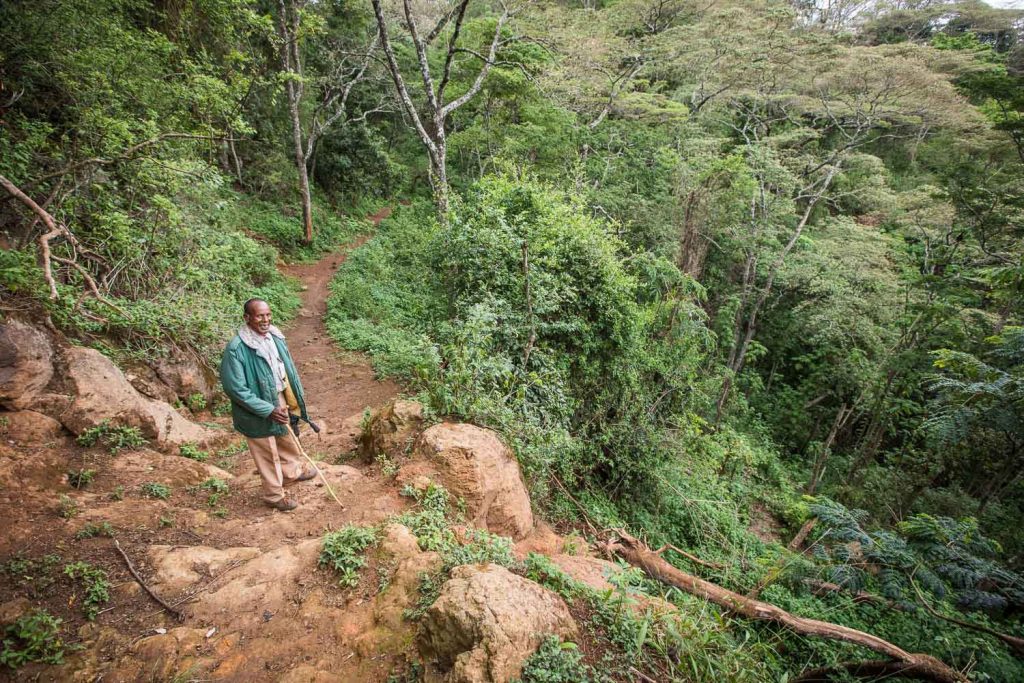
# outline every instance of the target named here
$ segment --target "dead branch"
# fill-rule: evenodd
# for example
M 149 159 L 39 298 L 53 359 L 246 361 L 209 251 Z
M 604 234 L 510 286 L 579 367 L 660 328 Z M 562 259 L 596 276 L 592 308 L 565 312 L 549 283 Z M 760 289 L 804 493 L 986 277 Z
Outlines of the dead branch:
M 124 315 L 124 311 L 101 293 L 93 277 L 80 264 L 73 260 L 53 255 L 50 248 L 50 240 L 62 236 L 74 247 L 79 247 L 79 242 L 72 232 L 62 223 L 58 223 L 52 215 L 5 177 L 0 174 L 0 185 L 32 211 L 44 224 L 49 230 L 39 237 L 40 255 L 44 276 L 50 290 L 50 300 L 58 299 L 58 292 L 52 270 L 52 262 L 56 261 L 74 268 L 82 275 L 94 296 L 104 304 Z
M 724 565 L 704 560 L 678 548 L 671 544 L 665 544 L 653 553 L 660 556 L 666 550 L 671 550 L 682 556 L 686 559 L 693 563 L 710 569 L 719 570 L 725 569 Z
M 928 613 L 934 617 L 962 627 L 984 633 L 996 638 L 1006 643 L 1017 657 L 1024 655 L 1024 639 L 999 632 L 987 627 L 944 615 L 934 609 L 924 596 L 912 578 L 911 584 L 917 596 L 918 600 Z
M 844 662 L 832 666 L 818 668 L 805 672 L 793 680 L 793 683 L 831 683 L 835 681 L 845 680 L 849 677 L 878 680 L 896 676 L 904 678 L 923 680 L 937 680 L 930 672 L 916 664 L 907 662 L 887 660 L 872 660 L 860 662 Z
M 782 625 L 801 635 L 819 637 L 852 643 L 880 653 L 906 666 L 907 674 L 939 683 L 967 683 L 966 677 L 930 655 L 907 652 L 892 643 L 868 633 L 837 624 L 797 616 L 768 603 L 750 599 L 675 568 L 635 538 L 619 530 L 614 537 L 603 546 L 608 555 L 615 554 L 643 570 L 652 578 L 714 603 L 727 610 L 750 619 L 772 622 Z
M 167 611 L 174 616 L 180 621 L 184 621 L 184 615 L 180 612 L 168 604 L 153 592 L 151 588 L 146 584 L 138 573 L 128 556 L 121 548 L 118 541 L 114 538 L 114 546 L 123 559 L 130 572 L 137 582 L 151 598 L 163 607 Z
M 816 517 L 813 517 L 805 522 L 786 548 L 792 552 L 798 551 L 803 545 L 810 532 L 814 529 L 818 521 Z
M 588 124 L 588 128 L 593 129 L 600 125 L 609 114 L 621 89 L 630 83 L 634 77 L 638 74 L 645 64 L 643 60 L 638 58 L 630 68 L 611 79 L 612 81 L 607 100 L 598 116 Z

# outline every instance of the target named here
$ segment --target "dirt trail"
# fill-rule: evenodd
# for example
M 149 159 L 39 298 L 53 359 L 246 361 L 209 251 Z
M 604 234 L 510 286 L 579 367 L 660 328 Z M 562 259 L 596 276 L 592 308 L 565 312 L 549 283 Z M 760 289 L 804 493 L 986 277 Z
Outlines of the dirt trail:
M 315 570 L 323 532 L 349 524 L 376 525 L 407 508 L 395 485 L 376 470 L 347 458 L 356 445 L 363 409 L 380 407 L 398 395 L 399 385 L 376 379 L 367 357 L 343 352 L 331 342 L 324 325 L 329 282 L 352 245 L 312 263 L 283 267 L 303 285 L 301 313 L 284 331 L 304 385 L 310 416 L 324 428 L 320 438 L 304 427 L 301 441 L 316 460 L 345 506 L 342 510 L 317 481 L 297 484 L 288 489 L 301 505 L 291 513 L 280 513 L 262 505 L 260 481 L 244 445 L 216 451 L 228 443 L 243 444 L 230 430 L 230 418 L 205 417 L 225 430 L 222 443 L 212 445 L 208 463 L 146 448 L 113 456 L 102 449 L 79 448 L 67 434 L 43 444 L 20 444 L 0 438 L 0 508 L 14 532 L 0 543 L 0 620 L 39 604 L 62 618 L 83 648 L 58 667 L 30 664 L 15 675 L 48 680 L 170 680 L 185 671 L 224 681 L 384 681 L 410 644 L 414 627 L 400 619 L 402 603 L 383 613 L 374 600 L 385 574 L 365 570 L 359 587 L 343 590 L 331 572 Z M 107 571 L 113 585 L 110 605 L 95 622 L 83 622 L 75 584 L 59 578 L 62 563 L 83 559 Z M 179 601 L 187 619 L 180 624 L 154 605 L 128 573 L 107 537 L 80 538 L 87 524 L 110 524 L 121 544 L 152 587 L 169 601 Z M 41 558 L 58 550 L 54 565 L 32 571 L 40 576 L 7 581 L 2 569 L 10 558 Z M 86 490 L 71 490 L 62 472 L 91 468 L 98 473 Z M 198 485 L 212 477 L 228 480 L 231 492 L 219 498 Z M 154 481 L 168 485 L 167 499 L 146 497 L 143 485 Z M 59 492 L 78 507 L 75 515 L 58 515 L 56 505 Z M 369 218 L 377 224 L 391 213 L 386 209 Z M 390 614 L 396 624 L 385 630 L 380 624 Z M 0 667 L 0 682 L 12 673 Z
M 306 429 L 304 439 L 311 444 L 311 451 L 327 446 L 333 451 L 347 451 L 354 447 L 359 422 L 366 407 L 379 407 L 398 395 L 400 389 L 394 382 L 377 380 L 367 358 L 356 354 L 342 354 L 330 339 L 324 323 L 330 282 L 337 268 L 345 261 L 348 248 L 328 255 L 314 263 L 289 265 L 282 269 L 284 273 L 299 280 L 304 288 L 301 308 L 295 320 L 285 330 L 290 349 L 295 360 L 306 395 L 308 411 L 312 419 L 325 429 L 319 440 Z M 376 225 L 392 212 L 386 207 L 369 218 Z

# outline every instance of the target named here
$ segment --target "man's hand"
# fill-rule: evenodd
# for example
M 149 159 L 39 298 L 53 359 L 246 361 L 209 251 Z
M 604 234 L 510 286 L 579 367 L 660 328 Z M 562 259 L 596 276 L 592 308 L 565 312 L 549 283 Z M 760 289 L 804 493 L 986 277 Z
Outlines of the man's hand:
M 289 418 L 288 409 L 285 407 L 277 407 L 270 415 L 271 420 L 279 424 L 287 425 L 289 422 Z

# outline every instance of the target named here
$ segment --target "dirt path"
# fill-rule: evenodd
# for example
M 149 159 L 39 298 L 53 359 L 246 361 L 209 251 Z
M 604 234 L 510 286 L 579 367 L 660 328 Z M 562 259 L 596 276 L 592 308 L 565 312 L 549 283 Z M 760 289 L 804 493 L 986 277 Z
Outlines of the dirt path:
M 354 447 L 359 422 L 366 407 L 379 407 L 398 395 L 400 388 L 394 382 L 377 380 L 369 361 L 363 355 L 341 352 L 332 342 L 324 325 L 330 281 L 337 269 L 345 260 L 348 248 L 328 255 L 314 263 L 289 265 L 282 269 L 284 273 L 299 280 L 303 284 L 302 304 L 296 319 L 285 330 L 291 352 L 296 362 L 305 391 L 308 411 L 312 419 L 324 428 L 321 440 L 311 436 L 303 436 L 311 444 L 310 449 L 326 457 L 350 450 Z M 376 225 L 392 212 L 386 207 L 369 218 Z

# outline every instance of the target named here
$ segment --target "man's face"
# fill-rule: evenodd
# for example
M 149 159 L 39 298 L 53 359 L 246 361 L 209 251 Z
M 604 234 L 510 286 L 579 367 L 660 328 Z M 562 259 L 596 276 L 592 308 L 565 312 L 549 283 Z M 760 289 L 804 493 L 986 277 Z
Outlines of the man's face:
M 248 313 L 244 315 L 244 319 L 248 327 L 260 334 L 264 335 L 268 333 L 271 325 L 271 311 L 269 306 L 266 302 L 258 301 L 250 305 Z

